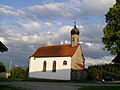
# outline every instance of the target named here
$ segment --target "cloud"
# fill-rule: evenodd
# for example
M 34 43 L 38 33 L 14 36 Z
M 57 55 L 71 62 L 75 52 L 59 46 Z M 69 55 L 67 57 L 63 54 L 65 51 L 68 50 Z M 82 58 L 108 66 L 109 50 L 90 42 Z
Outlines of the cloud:
M 30 19 L 35 20 L 33 19 L 46 20 L 54 20 L 58 19 L 56 20 L 63 19 L 70 20 L 79 19 L 92 16 L 101 15 L 105 14 L 106 12 L 109 8 L 109 6 L 113 6 L 111 5 L 115 4 L 115 0 L 98 0 L 100 1 L 92 0 L 68 0 L 70 1 L 51 3 L 40 5 L 35 5 L 27 7 L 23 7 L 22 9 L 16 9 L 12 7 L 4 5 L 0 5 L 1 9 L 0 7 L 0 14 L 10 17 L 18 18 L 19 16 L 19 18 Z M 92 3 L 92 4 L 90 3 L 91 1 Z
M 88 43 L 82 43 L 81 45 L 85 56 L 86 58 L 90 57 L 94 59 L 101 58 L 102 60 L 102 57 L 109 55 L 109 53 L 103 50 L 103 45 L 102 44 Z
M 81 41 L 93 43 L 101 43 L 101 39 L 103 35 L 103 30 L 102 32 L 103 28 L 103 25 L 102 24 L 98 25 L 94 24 L 88 24 L 90 25 L 86 25 L 82 26 L 85 27 L 80 31 L 81 33 Z
M 96 59 L 95 59 L 89 57 L 85 59 L 87 60 L 84 62 L 86 62 L 85 66 L 88 67 L 88 66 L 101 64 L 101 65 L 111 63 L 113 62 L 110 62 L 114 59 L 115 55 L 111 55 L 113 56 L 105 56 L 101 58 L 103 59 L 98 59 L 100 58 Z
M 82 0 L 82 7 L 81 5 L 82 10 L 82 14 L 83 14 L 87 13 L 85 14 L 89 16 L 92 15 L 99 15 L 107 13 L 106 12 L 109 8 L 109 6 L 113 6 L 111 5 L 115 4 L 115 0 Z
M 1 36 L 0 40 L 4 42 L 5 43 L 7 43 L 7 39 L 10 35 L 11 37 L 11 32 L 12 32 L 9 27 L 10 26 L 8 26 L 4 24 L 0 24 L 0 38 Z M 7 37 L 6 38 L 6 36 L 7 36 Z
M 39 30 L 41 28 L 41 24 L 38 22 L 31 21 L 27 23 L 19 23 L 17 24 L 18 28 L 20 28 L 26 30 Z
M 1 28 L 4 27 L 4 29 L 2 29 L 2 31 L 4 34 L 4 36 L 9 36 L 7 37 L 2 37 L 6 42 L 9 49 L 9 52 L 7 53 L 11 53 L 11 57 L 15 60 L 16 64 L 18 59 L 15 59 L 19 57 L 22 61 L 23 62 L 27 60 L 28 60 L 28 58 L 32 53 L 33 52 L 40 46 L 52 45 L 59 44 L 66 44 L 70 43 L 70 32 L 73 27 L 74 26 L 61 26 L 58 30 L 52 31 L 51 32 L 48 28 L 47 31 L 42 32 L 36 33 L 29 34 L 29 30 L 26 31 L 26 33 L 15 33 L 14 28 L 6 27 L 3 25 L 2 24 Z M 91 27 L 87 26 L 83 26 L 81 25 L 76 27 L 80 28 L 79 29 L 81 33 L 80 35 L 80 39 L 82 43 L 81 44 L 86 61 L 88 61 L 87 58 L 91 58 L 95 60 L 96 59 L 102 59 L 102 57 L 109 55 L 108 53 L 103 50 L 102 51 L 103 46 L 100 39 L 96 40 L 96 39 L 101 37 L 102 34 L 99 34 L 103 32 L 99 30 L 100 28 L 96 26 L 97 27 L 93 26 L 92 27 L 90 32 L 89 29 Z M 52 26 L 51 24 L 47 22 L 48 23 L 43 23 L 44 26 L 45 24 L 51 27 Z M 56 23 L 55 27 L 57 25 Z M 19 56 L 20 54 L 21 56 Z M 22 56 L 22 58 L 20 57 Z M 97 30 L 99 31 L 96 31 Z M 10 33 L 7 33 L 8 32 Z M 15 53 L 17 54 L 14 54 Z
M 15 8 L 5 5 L 1 5 L 0 3 L 0 13 L 1 15 L 0 16 L 5 17 L 5 16 L 9 18 L 16 18 L 20 17 L 25 16 L 25 12 L 24 12 L 21 10 L 16 10 Z
M 98 0 L 100 1 L 92 0 L 72 0 L 68 1 L 59 3 L 55 3 L 45 4 L 41 6 L 42 5 L 37 5 L 25 8 L 24 11 L 28 13 L 27 16 L 29 13 L 33 13 L 38 19 L 42 19 L 53 20 L 61 18 L 62 19 L 69 19 L 73 20 L 76 19 L 80 19 L 82 17 L 88 17 L 92 16 L 101 15 L 105 14 L 106 12 L 109 8 L 109 6 L 112 6 L 115 2 L 115 0 Z M 92 3 L 92 4 L 90 3 L 91 1 Z
M 111 55 L 109 53 L 101 49 L 104 47 L 102 43 L 101 38 L 103 36 L 102 31 L 103 33 L 102 29 L 104 24 L 103 18 L 104 20 L 104 15 L 107 10 L 111 6 L 115 3 L 115 0 L 98 0 L 100 1 L 94 0 L 67 0 L 63 2 L 54 2 L 45 4 L 26 6 L 27 7 L 17 8 L 17 9 L 13 7 L 5 5 L 0 5 L 0 16 L 2 20 L 0 24 L 0 40 L 5 43 L 9 50 L 7 53 L 8 57 L 9 56 L 13 58 L 15 64 L 19 64 L 17 63 L 24 64 L 22 63 L 27 62 L 29 58 L 28 57 L 40 46 L 52 45 L 59 44 L 66 44 L 70 43 L 70 32 L 73 27 L 73 25 L 71 25 L 71 20 L 73 23 L 73 20 L 77 19 L 78 21 L 78 26 L 77 26 L 80 31 L 80 40 L 82 49 L 86 59 L 86 63 L 90 64 L 90 61 L 95 64 L 96 63 L 101 63 L 104 59 L 103 57 Z M 5 60 L 9 60 L 5 56 Z M 111 58 L 107 59 L 110 60 Z M 99 61 L 102 60 L 101 62 Z
M 2 37 L 0 37 L 0 41 L 4 43 L 5 43 L 5 39 Z

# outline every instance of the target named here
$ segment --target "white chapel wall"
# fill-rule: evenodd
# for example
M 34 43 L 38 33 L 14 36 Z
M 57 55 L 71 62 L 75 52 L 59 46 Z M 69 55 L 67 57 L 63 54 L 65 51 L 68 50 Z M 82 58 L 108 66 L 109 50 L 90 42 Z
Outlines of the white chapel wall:
M 70 80 L 71 78 L 71 57 L 52 57 L 46 58 L 48 57 L 44 58 L 37 58 L 33 59 L 35 58 L 33 57 L 30 58 L 29 67 L 29 77 L 40 78 L 47 79 L 51 79 L 66 80 Z M 43 62 L 46 61 L 47 63 L 46 72 L 43 72 Z M 56 72 L 52 72 L 53 65 L 53 61 L 56 61 Z M 67 61 L 67 65 L 63 65 L 63 61 L 65 60 Z

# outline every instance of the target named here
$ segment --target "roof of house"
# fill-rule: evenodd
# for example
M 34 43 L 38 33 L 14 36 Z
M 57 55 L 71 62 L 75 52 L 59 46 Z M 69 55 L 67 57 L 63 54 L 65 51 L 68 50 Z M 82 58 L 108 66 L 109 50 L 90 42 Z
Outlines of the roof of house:
M 120 63 L 120 54 L 119 54 L 111 61 L 115 63 Z
M 8 49 L 0 40 L 0 52 L 8 51 Z
M 79 44 L 75 47 L 71 47 L 70 43 L 69 45 L 62 45 L 48 46 L 44 46 L 40 47 L 35 51 L 31 57 L 60 57 L 73 56 L 77 49 L 77 47 L 81 44 Z

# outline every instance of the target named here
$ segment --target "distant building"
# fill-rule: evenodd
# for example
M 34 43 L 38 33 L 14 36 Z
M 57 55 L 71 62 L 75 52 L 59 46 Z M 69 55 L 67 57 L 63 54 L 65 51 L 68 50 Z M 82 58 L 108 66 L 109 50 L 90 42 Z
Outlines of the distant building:
M 79 41 L 79 31 L 76 26 L 76 22 L 74 26 L 74 27 L 71 31 L 71 44 L 66 45 L 62 45 L 46 46 L 39 47 L 32 55 L 30 58 L 29 65 L 29 77 L 34 78 L 48 79 L 65 80 L 81 80 L 86 79 L 87 76 L 86 75 L 84 71 L 85 65 L 85 61 L 81 47 Z
M 0 40 L 0 52 L 1 52 L 4 53 L 2 52 L 8 51 L 8 49 Z M 6 76 L 6 72 L 1 72 L 0 74 L 0 78 L 5 78 Z
M 117 63 L 119 63 L 120 65 L 120 53 L 118 54 L 117 55 L 112 61 L 112 62 Z
M 2 52 L 8 51 L 8 49 L 0 40 L 0 52 L 1 52 L 4 53 Z

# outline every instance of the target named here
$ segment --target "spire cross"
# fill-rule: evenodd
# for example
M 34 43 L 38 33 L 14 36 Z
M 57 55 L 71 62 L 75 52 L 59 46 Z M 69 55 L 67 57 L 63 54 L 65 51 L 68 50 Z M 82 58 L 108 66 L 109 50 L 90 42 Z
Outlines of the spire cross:
M 76 26 L 76 20 L 74 23 L 74 26 Z
M 74 21 L 74 28 L 76 28 L 76 21 Z

